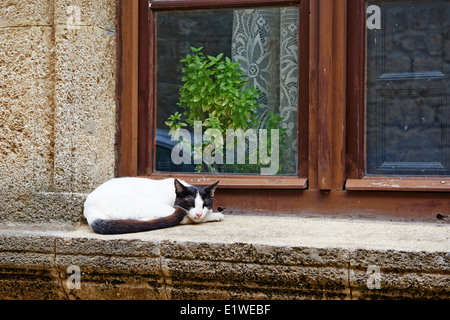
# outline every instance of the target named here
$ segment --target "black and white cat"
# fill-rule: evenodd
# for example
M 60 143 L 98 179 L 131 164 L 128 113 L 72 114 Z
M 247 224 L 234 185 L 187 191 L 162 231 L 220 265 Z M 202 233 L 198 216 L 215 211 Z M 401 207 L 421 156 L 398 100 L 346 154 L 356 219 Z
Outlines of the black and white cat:
M 183 181 L 175 179 L 154 180 L 145 178 L 133 178 L 118 178 L 110 180 L 101 185 L 88 195 L 84 205 L 84 215 L 88 223 L 95 232 L 102 234 L 117 234 L 141 232 L 171 227 L 178 224 L 199 223 L 215 221 L 221 221 L 225 218 L 222 213 L 212 211 L 212 201 L 218 182 L 204 188 L 192 186 Z

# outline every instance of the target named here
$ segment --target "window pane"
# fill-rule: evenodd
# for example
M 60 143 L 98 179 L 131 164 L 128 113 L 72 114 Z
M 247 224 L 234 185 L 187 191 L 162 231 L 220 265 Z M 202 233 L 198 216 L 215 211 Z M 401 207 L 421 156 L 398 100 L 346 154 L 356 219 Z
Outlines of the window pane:
M 231 10 L 202 10 L 156 12 L 156 82 L 157 86 L 156 103 L 157 126 L 156 137 L 156 171 L 255 174 L 270 175 L 274 174 L 293 175 L 297 174 L 298 36 L 299 11 L 298 7 Z
M 381 22 L 378 28 L 368 28 L 367 33 L 367 91 L 366 116 L 367 173 L 387 175 L 450 175 L 450 117 L 449 94 L 450 58 L 450 3 L 446 1 L 371 1 L 366 5 L 375 5 L 380 8 Z

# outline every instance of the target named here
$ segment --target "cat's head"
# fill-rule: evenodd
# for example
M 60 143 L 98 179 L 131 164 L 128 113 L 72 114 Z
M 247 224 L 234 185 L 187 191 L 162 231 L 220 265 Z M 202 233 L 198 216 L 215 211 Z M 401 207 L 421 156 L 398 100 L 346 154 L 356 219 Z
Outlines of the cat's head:
M 187 215 L 192 221 L 196 222 L 200 222 L 208 213 L 212 212 L 212 199 L 219 181 L 209 186 L 204 188 L 192 186 L 186 186 L 176 179 L 174 180 L 176 195 L 175 205 L 183 208 L 187 211 Z

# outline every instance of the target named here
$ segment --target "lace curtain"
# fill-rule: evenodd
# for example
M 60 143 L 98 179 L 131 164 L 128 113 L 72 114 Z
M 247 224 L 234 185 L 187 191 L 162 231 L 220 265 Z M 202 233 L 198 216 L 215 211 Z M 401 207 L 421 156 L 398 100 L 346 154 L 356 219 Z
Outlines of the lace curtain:
M 269 112 L 273 112 L 283 117 L 282 127 L 287 130 L 286 147 L 281 149 L 281 160 L 282 174 L 295 174 L 297 170 L 297 131 L 298 63 L 298 27 L 299 19 L 298 8 L 271 8 L 269 9 L 257 9 L 235 10 L 233 20 L 232 55 L 234 61 L 240 61 L 244 72 L 249 75 L 248 83 L 261 91 L 258 101 L 261 107 L 258 115 L 263 121 L 267 120 Z

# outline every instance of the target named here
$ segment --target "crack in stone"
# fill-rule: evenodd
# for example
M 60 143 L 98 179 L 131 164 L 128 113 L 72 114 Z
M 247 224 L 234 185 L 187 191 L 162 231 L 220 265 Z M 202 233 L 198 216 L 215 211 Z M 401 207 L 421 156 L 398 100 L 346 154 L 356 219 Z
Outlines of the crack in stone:
M 171 300 L 171 290 L 172 282 L 169 268 L 164 258 L 161 254 L 158 258 L 159 272 L 161 276 L 161 278 L 159 282 L 161 283 L 162 287 L 160 291 L 161 294 L 163 299 L 167 300 Z
M 23 24 L 15 25 L 6 25 L 8 24 L 2 25 L 0 23 L 0 29 L 9 29 L 30 28 L 50 28 L 67 27 L 67 25 L 65 24 L 27 24 L 21 25 Z M 82 24 L 78 25 L 72 25 L 72 27 L 83 29 L 90 31 L 90 29 L 100 29 L 101 31 L 113 33 L 115 34 L 116 31 L 113 27 L 112 29 L 104 27 L 105 26 L 86 24 Z
M 55 239 L 53 243 L 54 255 L 54 259 L 53 263 L 54 265 L 54 269 L 56 273 L 57 279 L 55 280 L 59 281 L 60 288 L 64 295 L 67 300 L 71 300 L 70 299 L 69 295 L 65 289 L 63 280 L 64 281 L 65 280 L 62 275 L 63 271 L 61 270 L 60 269 L 57 264 L 57 239 Z

